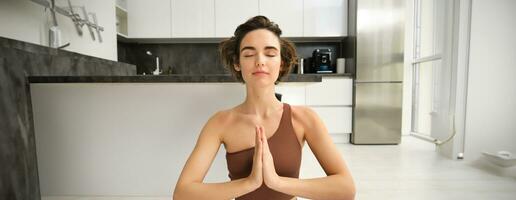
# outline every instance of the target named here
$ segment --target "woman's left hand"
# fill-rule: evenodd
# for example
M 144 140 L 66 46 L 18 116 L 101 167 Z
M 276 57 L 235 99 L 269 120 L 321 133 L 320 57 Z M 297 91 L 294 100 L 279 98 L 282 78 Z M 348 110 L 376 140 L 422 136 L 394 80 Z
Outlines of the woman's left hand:
M 274 189 L 278 187 L 280 180 L 280 178 L 276 172 L 273 158 L 268 145 L 268 141 L 262 125 L 259 129 L 262 137 L 263 137 L 262 142 L 263 151 L 262 152 L 262 159 L 263 172 L 262 170 L 263 176 L 263 180 L 264 182 L 269 188 Z

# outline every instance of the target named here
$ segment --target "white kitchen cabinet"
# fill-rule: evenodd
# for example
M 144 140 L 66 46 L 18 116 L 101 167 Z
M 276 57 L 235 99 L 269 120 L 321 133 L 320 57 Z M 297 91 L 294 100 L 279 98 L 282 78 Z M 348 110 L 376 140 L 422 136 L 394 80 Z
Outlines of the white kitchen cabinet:
M 123 7 L 117 4 L 115 7 L 116 9 L 116 26 L 117 34 L 121 35 L 125 37 L 129 37 L 126 35 L 128 34 L 127 25 L 127 10 Z
M 305 99 L 306 95 L 305 96 L 306 87 L 304 83 L 286 83 L 282 82 L 276 86 L 275 91 L 276 93 L 280 93 L 282 96 L 282 102 L 284 102 L 293 105 L 305 105 L 306 103 Z
M 287 37 L 303 37 L 303 2 L 298 0 L 283 0 L 279 1 L 275 0 L 260 0 L 259 3 L 260 15 L 263 15 L 267 17 L 271 20 L 278 24 L 282 31 L 282 36 Z
M 303 26 L 304 30 L 304 37 L 319 37 L 324 36 L 328 37 L 347 36 L 347 0 L 304 0 L 304 22 Z
M 215 37 L 231 37 L 238 25 L 243 24 L 246 20 L 259 14 L 259 4 L 258 0 L 216 0 L 215 5 Z
M 208 37 L 215 37 L 215 0 L 171 0 L 171 14 L 172 18 L 171 21 L 172 33 L 171 37 L 176 38 Z
M 144 1 L 138 0 L 127 0 L 128 37 L 133 38 L 169 38 L 171 35 L 171 0 L 148 0 Z
M 343 107 L 338 106 L 334 107 L 311 107 L 319 116 L 325 124 L 330 134 L 340 134 L 351 133 L 352 127 L 351 129 L 352 115 L 352 107 Z
M 270 0 L 154 0 L 142 1 L 138 0 L 127 0 L 127 33 L 129 38 L 165 38 L 228 37 L 232 36 L 236 27 L 255 15 L 265 15 L 279 25 L 283 32 L 282 36 L 289 37 L 339 37 L 347 35 L 347 0 L 284 0 L 280 1 Z
M 347 77 L 323 77 L 323 81 L 318 83 L 308 84 L 306 88 L 306 101 L 307 105 L 318 106 L 320 105 L 325 106 L 329 105 L 333 106 L 337 105 L 344 106 L 348 105 L 352 105 L 352 79 Z
M 306 105 L 313 109 L 323 121 L 330 135 L 335 143 L 348 143 L 350 135 L 352 131 L 352 104 L 353 88 L 352 86 L 353 82 L 351 78 L 347 77 L 323 77 L 322 82 L 317 83 L 307 84 L 305 94 L 306 92 Z

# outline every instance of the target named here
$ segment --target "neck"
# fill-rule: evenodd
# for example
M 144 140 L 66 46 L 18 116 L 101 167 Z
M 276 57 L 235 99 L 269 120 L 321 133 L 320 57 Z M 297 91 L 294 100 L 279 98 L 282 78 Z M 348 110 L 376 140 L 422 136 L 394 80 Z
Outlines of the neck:
M 276 98 L 275 93 L 274 84 L 270 87 L 264 88 L 256 88 L 246 87 L 247 93 L 245 101 L 241 105 L 242 112 L 249 114 L 257 115 L 260 117 L 265 117 L 269 116 L 277 111 L 282 108 L 282 103 Z

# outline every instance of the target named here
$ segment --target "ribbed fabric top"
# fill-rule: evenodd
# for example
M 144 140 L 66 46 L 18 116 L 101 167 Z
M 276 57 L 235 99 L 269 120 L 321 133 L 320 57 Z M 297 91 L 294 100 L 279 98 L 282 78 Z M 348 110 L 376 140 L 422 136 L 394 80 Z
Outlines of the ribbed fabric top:
M 276 171 L 279 176 L 297 178 L 299 177 L 302 150 L 292 125 L 290 105 L 283 103 L 283 111 L 279 126 L 275 133 L 271 137 L 267 139 L 270 150 L 273 158 Z M 253 147 L 239 151 L 230 153 L 226 153 L 226 157 L 229 174 L 229 178 L 232 180 L 248 177 L 252 170 L 254 151 L 254 147 Z M 281 200 L 288 200 L 293 198 L 293 196 L 275 191 L 262 184 L 263 185 L 256 190 L 235 199 L 237 200 L 258 199 Z

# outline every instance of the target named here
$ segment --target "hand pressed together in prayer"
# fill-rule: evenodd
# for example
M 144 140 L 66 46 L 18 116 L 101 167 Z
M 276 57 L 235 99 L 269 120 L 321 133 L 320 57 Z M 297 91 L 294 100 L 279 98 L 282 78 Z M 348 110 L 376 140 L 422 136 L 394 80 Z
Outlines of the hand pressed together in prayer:
M 273 189 L 279 187 L 280 178 L 276 172 L 272 155 L 270 151 L 266 135 L 263 126 L 256 125 L 255 130 L 256 134 L 255 141 L 255 153 L 253 159 L 253 166 L 251 174 L 248 178 L 254 188 L 259 188 L 264 182 L 267 187 Z

